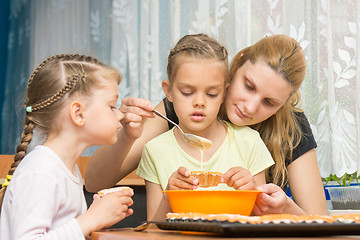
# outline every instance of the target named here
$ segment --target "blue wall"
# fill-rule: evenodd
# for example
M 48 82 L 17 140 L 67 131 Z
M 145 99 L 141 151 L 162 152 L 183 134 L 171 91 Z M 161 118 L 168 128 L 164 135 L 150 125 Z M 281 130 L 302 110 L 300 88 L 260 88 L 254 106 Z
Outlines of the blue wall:
M 9 21 L 10 5 L 9 7 L 10 0 L 1 0 L 0 3 L 0 57 L 0 113 L 2 113 L 4 98 L 4 92 L 6 75 L 7 63 L 7 43 L 8 39 Z M 0 137 L 2 134 L 2 128 L 1 124 L 2 122 L 0 120 Z M 2 146 L 1 137 L 0 138 L 0 146 Z

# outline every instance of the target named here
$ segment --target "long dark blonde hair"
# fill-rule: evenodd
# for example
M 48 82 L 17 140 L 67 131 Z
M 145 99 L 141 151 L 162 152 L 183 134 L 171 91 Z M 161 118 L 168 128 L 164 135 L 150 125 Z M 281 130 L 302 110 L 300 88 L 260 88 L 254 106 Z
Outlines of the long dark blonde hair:
M 282 76 L 291 86 L 293 91 L 284 105 L 273 115 L 264 121 L 249 127 L 258 131 L 275 161 L 275 165 L 268 170 L 266 174 L 267 182 L 272 182 L 283 188 L 287 183 L 287 178 L 286 159 L 292 159 L 292 151 L 299 143 L 302 137 L 302 134 L 296 113 L 303 111 L 297 106 L 301 98 L 299 89 L 304 79 L 306 71 L 306 64 L 305 55 L 302 48 L 296 40 L 286 35 L 271 35 L 263 38 L 253 45 L 240 51 L 232 60 L 229 72 L 229 80 L 230 84 L 237 70 L 248 60 L 253 63 L 260 59 L 266 62 L 274 71 Z M 222 115 L 226 120 L 227 118 L 223 108 Z
M 10 181 L 11 177 L 14 173 L 17 167 L 26 154 L 28 146 L 32 139 L 35 126 L 43 136 L 47 136 L 50 131 L 57 131 L 55 123 L 59 112 L 62 108 L 66 99 L 75 94 L 82 96 L 89 96 L 95 88 L 101 87 L 101 83 L 99 79 L 98 74 L 106 73 L 110 74 L 111 78 L 99 78 L 111 81 L 116 81 L 118 85 L 121 80 L 121 76 L 120 72 L 113 68 L 107 66 L 93 57 L 74 54 L 63 54 L 50 57 L 41 63 L 34 71 L 29 79 L 26 91 L 25 108 L 25 120 L 20 142 L 16 149 L 16 153 L 14 157 L 14 161 L 8 173 L 7 182 Z M 0 190 L 0 209 L 7 186 L 7 184 L 3 184 Z

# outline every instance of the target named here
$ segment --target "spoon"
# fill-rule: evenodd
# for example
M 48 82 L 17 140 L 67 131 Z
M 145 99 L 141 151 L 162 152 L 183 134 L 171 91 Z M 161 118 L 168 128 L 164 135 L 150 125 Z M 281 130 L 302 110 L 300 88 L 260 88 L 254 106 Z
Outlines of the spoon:
M 208 148 L 212 145 L 212 143 L 211 141 L 207 139 L 193 134 L 185 133 L 183 131 L 179 126 L 179 125 L 169 119 L 156 110 L 153 110 L 155 114 L 161 117 L 166 120 L 172 124 L 180 130 L 186 142 L 193 146 L 204 150 Z
M 143 223 L 138 226 L 132 229 L 135 231 L 143 231 L 147 229 L 151 224 L 150 222 L 145 222 Z

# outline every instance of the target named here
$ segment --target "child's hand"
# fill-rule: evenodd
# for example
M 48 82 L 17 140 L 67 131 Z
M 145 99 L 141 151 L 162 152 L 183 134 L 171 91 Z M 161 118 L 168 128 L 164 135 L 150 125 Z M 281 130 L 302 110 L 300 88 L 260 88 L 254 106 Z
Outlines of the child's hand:
M 119 110 L 124 114 L 124 118 L 120 121 L 126 133 L 130 136 L 134 138 L 138 138 L 141 134 L 143 129 L 144 119 L 156 117 L 153 112 L 154 108 L 153 104 L 149 100 L 133 97 L 128 97 L 123 99 Z
M 109 227 L 133 213 L 133 209 L 129 208 L 133 203 L 133 201 L 130 197 L 134 194 L 132 190 L 125 190 L 121 191 L 110 193 L 100 198 L 100 196 L 96 194 L 94 196 L 94 200 L 87 212 L 77 218 L 77 220 L 82 229 L 85 237 L 93 231 L 108 227 Z
M 222 177 L 220 181 L 221 182 L 225 183 L 230 187 L 232 187 L 237 190 L 251 190 L 256 188 L 256 186 L 257 186 L 253 177 L 247 169 L 240 167 L 233 167 L 228 170 Z
M 190 175 L 189 171 L 184 167 L 179 167 L 178 170 L 173 173 L 170 177 L 168 181 L 167 191 L 168 190 L 187 190 L 196 189 L 198 186 L 198 179 Z
M 287 199 L 288 199 L 284 191 L 278 186 L 274 184 L 265 184 L 258 187 L 256 188 L 264 193 L 260 193 L 257 198 L 256 201 L 253 211 L 254 214 L 256 215 L 275 214 L 279 214 L 283 213 L 285 208 L 286 208 L 287 203 Z

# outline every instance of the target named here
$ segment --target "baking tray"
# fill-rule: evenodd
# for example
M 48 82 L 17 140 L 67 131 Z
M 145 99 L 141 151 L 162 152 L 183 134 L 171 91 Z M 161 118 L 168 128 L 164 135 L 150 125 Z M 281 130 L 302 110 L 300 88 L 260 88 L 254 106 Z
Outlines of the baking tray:
M 323 236 L 346 235 L 360 235 L 360 224 L 356 223 L 285 223 L 277 224 L 273 223 L 263 224 L 255 224 L 229 223 L 207 222 L 169 222 L 149 221 L 154 224 L 160 229 L 165 230 L 188 231 L 205 232 L 216 233 L 222 235 L 237 237 L 288 237 L 292 236 L 301 237 L 301 236 L 308 237 Z

